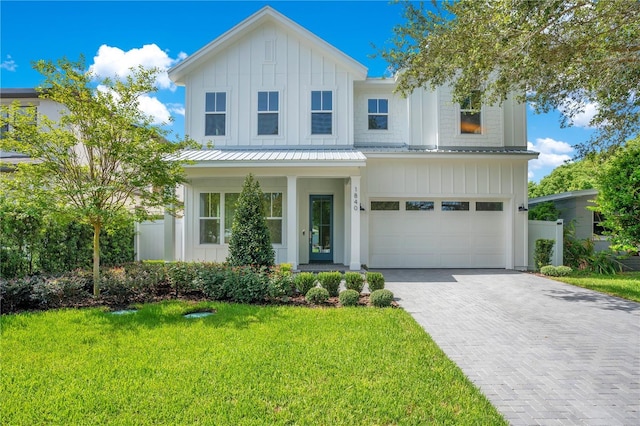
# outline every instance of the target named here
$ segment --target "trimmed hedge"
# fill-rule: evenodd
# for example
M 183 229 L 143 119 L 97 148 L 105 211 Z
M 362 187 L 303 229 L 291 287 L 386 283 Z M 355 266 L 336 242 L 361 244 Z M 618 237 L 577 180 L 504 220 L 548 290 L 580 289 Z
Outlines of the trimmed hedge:
M 342 279 L 342 274 L 339 272 L 332 271 L 334 272 L 322 272 L 318 273 L 317 278 L 320 286 L 328 291 L 330 297 L 337 297 L 339 293 L 339 289 Z
M 327 302 L 329 298 L 329 292 L 325 288 L 321 287 L 313 287 L 306 293 L 305 297 L 308 302 L 317 305 L 322 304 Z
M 391 306 L 391 301 L 392 303 L 394 297 L 393 293 L 389 290 L 383 289 L 373 291 L 370 295 L 370 301 L 373 306 L 378 307 L 387 307 Z
M 383 289 L 385 282 L 384 277 L 382 273 L 376 272 L 367 272 L 366 279 L 370 292 L 374 292 L 374 291 Z
M 344 306 L 357 306 L 359 302 L 360 293 L 355 290 L 351 289 L 343 290 L 339 295 L 339 299 L 340 303 Z

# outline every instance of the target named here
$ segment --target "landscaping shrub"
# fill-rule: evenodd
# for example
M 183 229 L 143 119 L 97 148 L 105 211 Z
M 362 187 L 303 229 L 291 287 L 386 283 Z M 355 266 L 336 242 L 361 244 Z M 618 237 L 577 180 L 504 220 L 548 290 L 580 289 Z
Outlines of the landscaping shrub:
M 621 262 L 617 260 L 617 256 L 611 251 L 599 251 L 594 253 L 586 259 L 586 269 L 599 274 L 608 275 L 613 275 L 623 270 L 623 266 Z
M 194 281 L 194 286 L 201 289 L 205 296 L 213 300 L 223 300 L 228 298 L 227 290 L 225 282 L 227 278 L 228 267 L 221 265 L 217 265 L 210 265 L 199 270 L 197 276 Z
M 333 272 L 322 272 L 318 273 L 317 278 L 320 286 L 328 291 L 330 297 L 334 297 L 338 296 L 340 284 L 342 280 L 342 273 L 335 271 Z
M 105 297 L 114 299 L 119 303 L 125 304 L 129 302 L 137 292 L 137 289 L 133 279 L 131 277 L 127 272 L 125 268 L 120 267 L 118 268 L 110 268 L 103 271 L 100 278 L 100 288 L 101 294 Z
M 294 283 L 297 289 L 301 294 L 306 295 L 308 291 L 312 288 L 316 286 L 316 278 L 314 274 L 310 272 L 302 272 L 295 275 L 294 279 Z
M 167 276 L 170 284 L 176 295 L 183 293 L 189 293 L 197 291 L 202 291 L 202 289 L 198 287 L 198 282 L 196 282 L 199 272 L 211 265 L 211 264 L 200 262 L 171 262 L 166 264 Z
M 291 270 L 293 269 L 292 264 L 288 263 L 282 263 L 278 265 L 278 269 L 281 271 L 286 272 L 288 272 L 292 274 L 293 271 Z
M 263 301 L 267 295 L 268 283 L 268 279 L 267 275 L 263 270 L 257 271 L 250 267 L 247 266 L 243 267 L 236 267 L 228 270 L 225 282 L 225 292 L 232 301 L 240 303 L 249 303 Z
M 552 265 L 545 265 L 540 268 L 540 273 L 546 276 L 558 276 L 558 272 L 556 267 Z
M 370 301 L 373 306 L 380 307 L 386 307 L 390 306 L 394 296 L 390 290 L 382 289 L 373 291 L 370 295 Z
M 59 277 L 32 277 L 31 282 L 31 299 L 41 307 L 50 308 L 55 308 L 67 305 L 75 301 L 90 297 L 86 289 L 87 283 L 84 277 L 76 275 L 70 275 Z
M 556 267 L 556 271 L 559 277 L 560 276 L 565 276 L 569 275 L 572 271 L 572 268 L 568 266 L 564 266 L 562 265 Z
M 361 273 L 355 272 L 345 272 L 345 285 L 346 289 L 354 290 L 359 293 L 361 293 L 364 286 L 364 278 Z
M 339 293 L 339 299 L 340 303 L 344 306 L 355 306 L 359 303 L 360 293 L 353 289 L 348 289 Z
M 292 274 L 290 270 L 284 269 L 280 266 L 275 268 L 269 276 L 268 293 L 269 297 L 274 298 L 288 297 L 292 295 L 295 288 Z
M 384 277 L 382 273 L 376 272 L 367 272 L 366 279 L 370 292 L 374 292 L 374 291 L 383 289 L 385 282 Z
M 133 282 L 134 286 L 144 293 L 153 294 L 160 292 L 163 287 L 168 287 L 169 285 L 165 263 L 164 261 L 156 262 L 151 262 L 145 261 L 143 262 L 132 262 L 124 264 L 123 266 L 126 272 Z
M 535 241 L 534 261 L 534 265 L 538 270 L 542 267 L 551 263 L 551 256 L 553 248 L 555 241 L 550 239 L 539 239 Z
M 329 292 L 325 288 L 321 287 L 313 287 L 306 293 L 305 297 L 308 302 L 317 305 L 322 304 L 327 302 L 329 298 Z
M 32 286 L 31 278 L 16 278 L 8 280 L 0 278 L 0 313 L 10 313 L 18 310 L 31 308 L 33 302 L 31 298 L 31 290 Z
M 266 221 L 263 203 L 264 195 L 257 180 L 250 173 L 246 178 L 236 205 L 236 210 L 233 218 L 232 231 L 229 243 L 229 255 L 227 259 L 231 266 L 270 267 L 274 265 L 275 254 L 271 242 L 270 232 Z

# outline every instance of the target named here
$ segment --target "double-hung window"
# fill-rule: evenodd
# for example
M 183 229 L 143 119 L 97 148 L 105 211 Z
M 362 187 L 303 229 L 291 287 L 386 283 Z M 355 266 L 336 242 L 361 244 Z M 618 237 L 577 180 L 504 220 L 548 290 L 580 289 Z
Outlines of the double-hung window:
M 388 99 L 368 99 L 368 130 L 388 130 Z
M 273 193 L 264 193 L 264 197 L 263 202 L 266 220 L 270 232 L 271 242 L 274 244 L 282 244 L 282 193 L 275 192 Z
M 481 114 L 480 91 L 474 90 L 460 105 L 460 132 L 463 134 L 482 134 L 481 118 Z
M 311 91 L 311 135 L 328 135 L 332 134 L 332 118 L 333 112 L 332 103 L 332 91 Z
M 220 220 L 221 214 L 220 193 L 200 193 L 200 200 L 199 220 L 200 224 L 200 244 L 220 244 Z
M 268 92 L 258 92 L 258 135 L 278 135 L 279 109 L 279 93 L 275 91 Z
M 205 108 L 205 136 L 224 136 L 226 133 L 226 92 L 211 92 L 206 93 Z

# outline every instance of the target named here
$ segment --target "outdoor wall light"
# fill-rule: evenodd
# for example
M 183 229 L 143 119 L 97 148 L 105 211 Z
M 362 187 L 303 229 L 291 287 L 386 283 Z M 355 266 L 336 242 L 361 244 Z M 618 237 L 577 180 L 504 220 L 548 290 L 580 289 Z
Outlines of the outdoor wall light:
M 524 212 L 528 211 L 528 208 L 523 204 L 522 204 L 518 207 L 518 211 L 520 212 Z

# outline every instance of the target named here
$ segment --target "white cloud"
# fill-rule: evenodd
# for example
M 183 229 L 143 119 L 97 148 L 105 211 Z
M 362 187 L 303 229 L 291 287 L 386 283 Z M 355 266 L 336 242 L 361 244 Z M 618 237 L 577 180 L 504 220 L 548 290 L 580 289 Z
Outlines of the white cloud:
M 529 163 L 529 179 L 533 179 L 535 172 L 544 169 L 552 169 L 566 163 L 571 160 L 574 149 L 571 145 L 565 142 L 556 140 L 549 138 L 539 138 L 533 143 L 528 141 L 528 149 L 540 153 L 538 159 L 530 160 Z
M 169 122 L 171 116 L 168 108 L 155 97 L 147 95 L 143 95 L 139 97 L 139 110 L 152 119 L 152 124 L 157 125 L 165 124 Z M 104 93 L 110 93 L 116 100 L 119 99 L 119 95 L 112 91 L 107 87 L 103 85 L 98 85 L 97 89 Z
M 591 121 L 598 112 L 599 104 L 594 102 L 588 102 L 581 105 L 577 102 L 573 100 L 567 100 L 564 105 L 560 106 L 558 109 L 562 114 L 568 117 L 574 126 L 586 128 L 592 128 Z M 570 113 L 574 113 L 573 117 L 569 117 Z
M 145 68 L 158 68 L 160 71 L 156 80 L 156 84 L 159 89 L 168 89 L 175 92 L 176 87 L 170 80 L 167 72 L 169 68 L 186 57 L 185 52 L 180 52 L 177 58 L 173 59 L 164 51 L 155 44 L 149 44 L 139 48 L 135 48 L 125 51 L 117 47 L 101 45 L 94 59 L 94 63 L 90 66 L 89 71 L 101 77 L 122 78 L 127 76 L 131 73 L 131 68 L 136 68 L 141 65 Z
M 182 104 L 176 103 L 169 103 L 168 102 L 167 107 L 170 112 L 178 115 L 185 116 L 185 108 Z
M 10 55 L 7 55 L 5 60 L 0 63 L 0 67 L 1 69 L 5 69 L 11 72 L 15 72 L 17 67 L 17 65 Z

